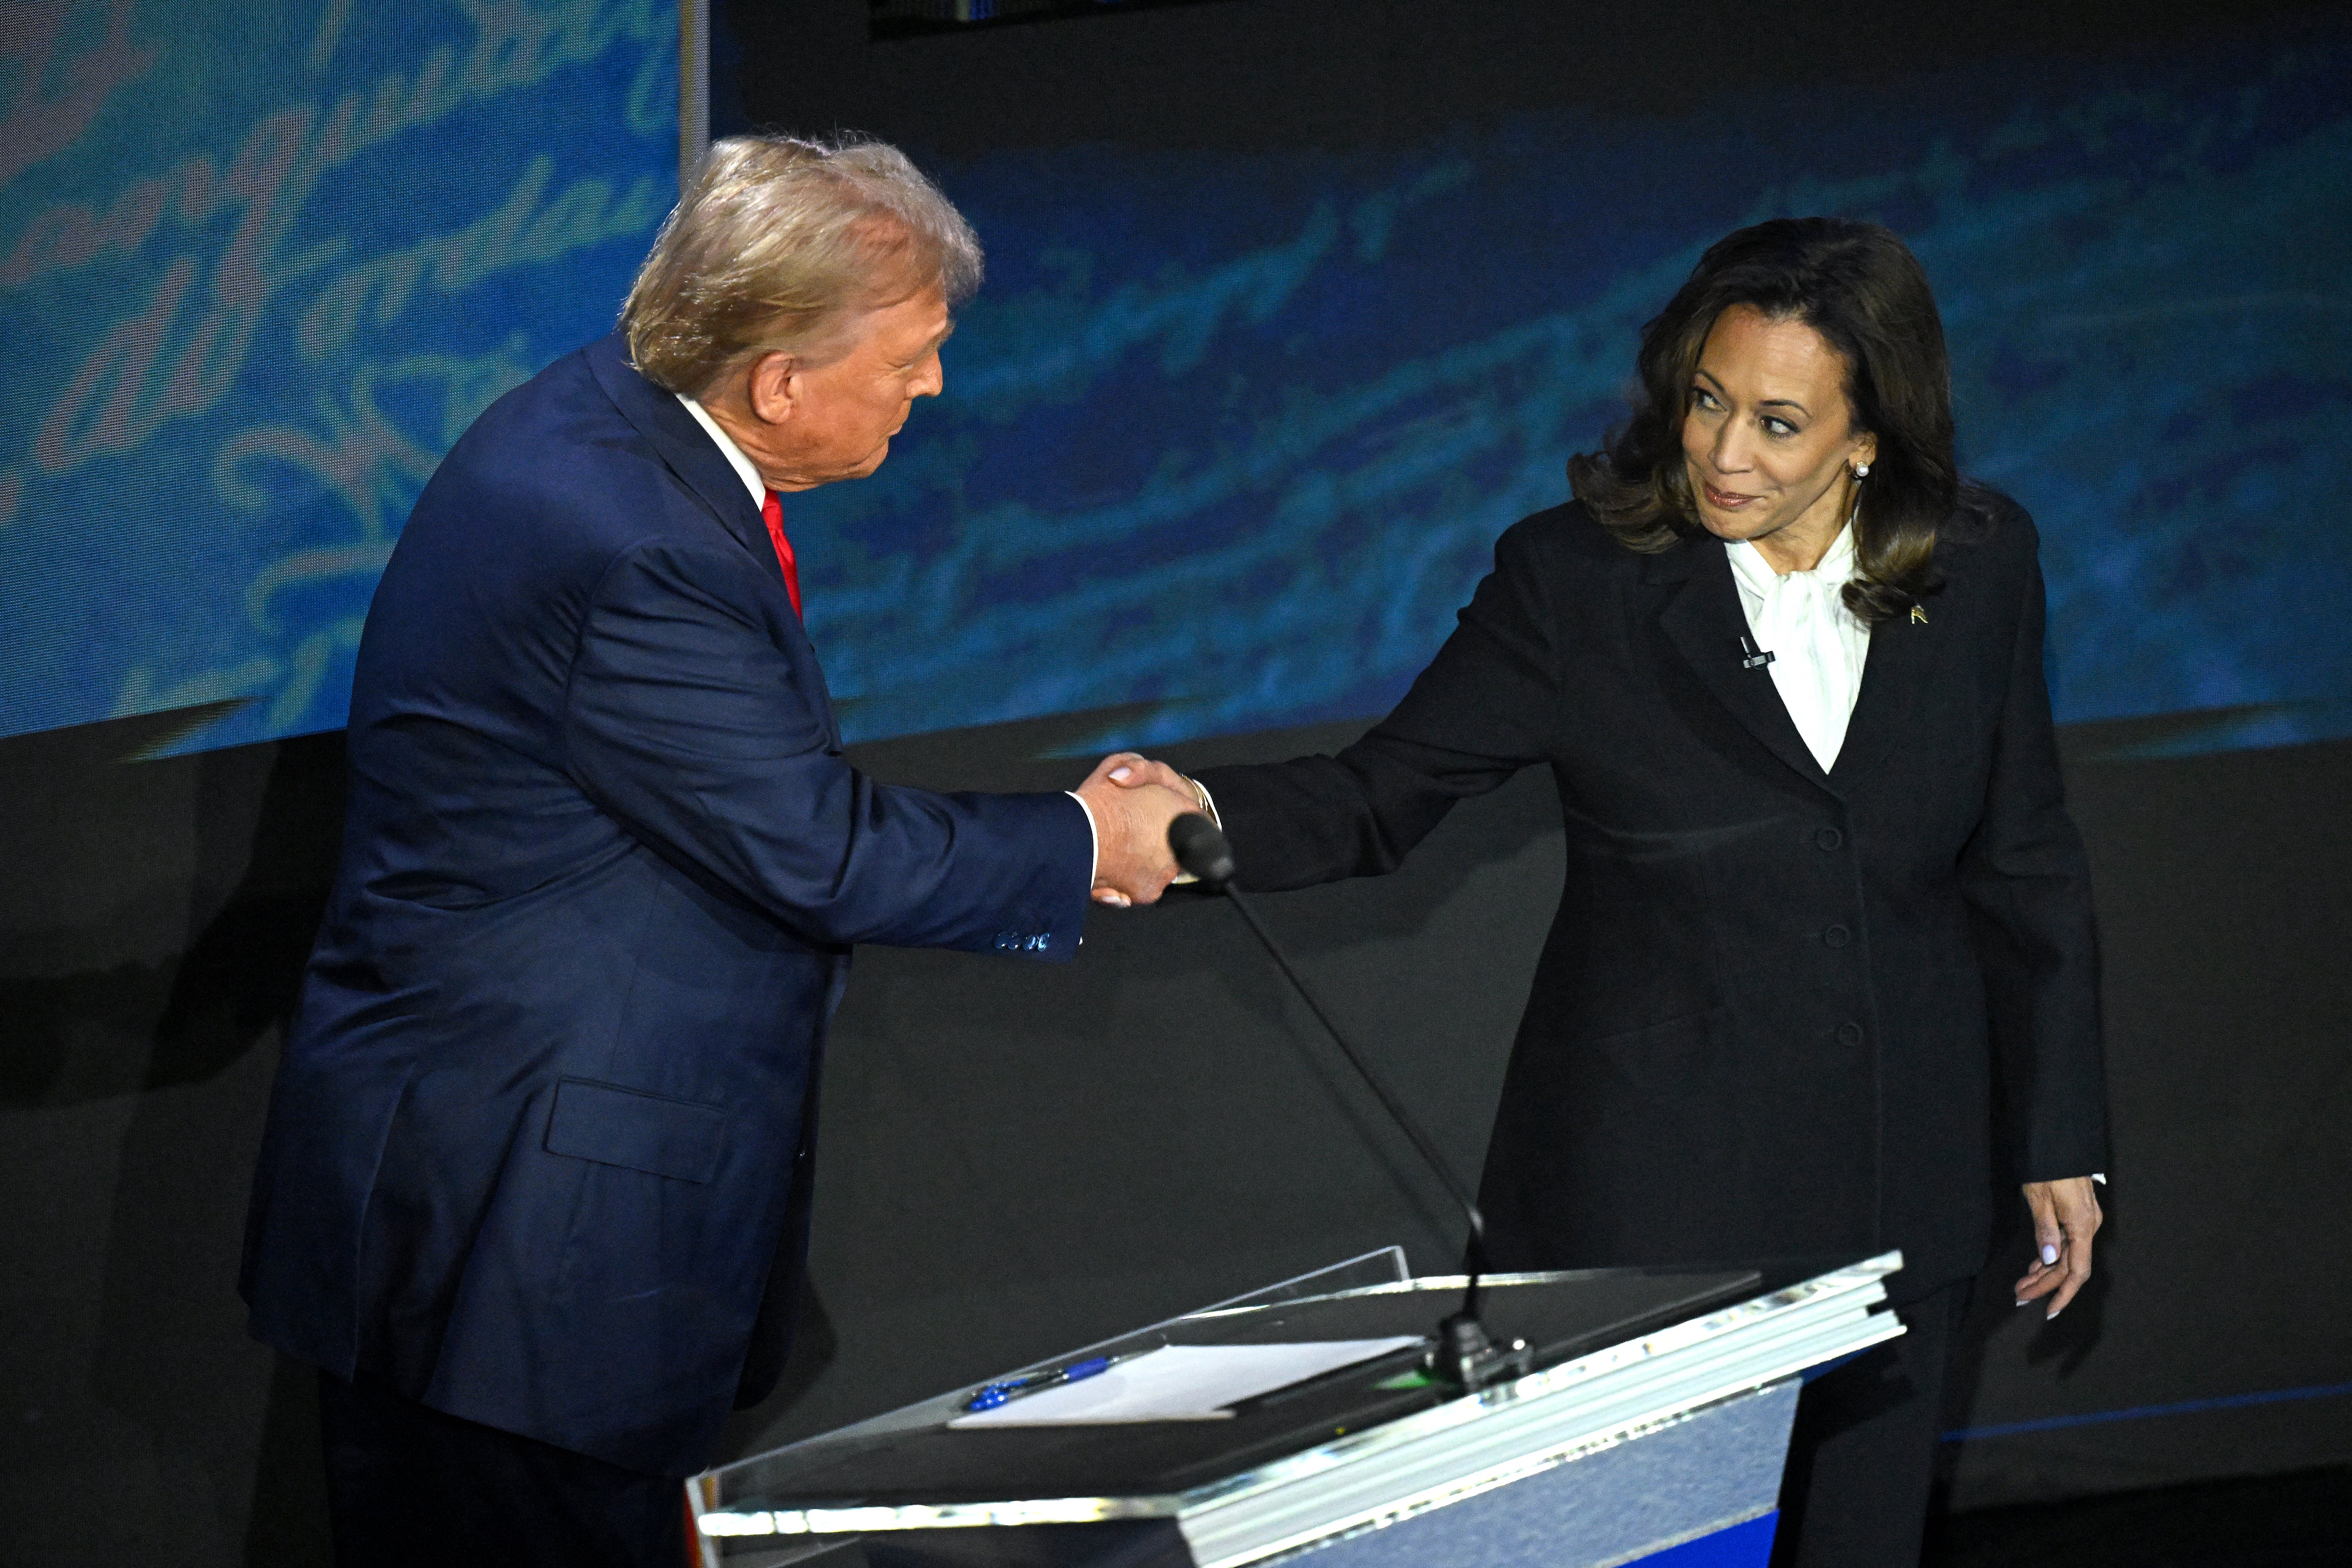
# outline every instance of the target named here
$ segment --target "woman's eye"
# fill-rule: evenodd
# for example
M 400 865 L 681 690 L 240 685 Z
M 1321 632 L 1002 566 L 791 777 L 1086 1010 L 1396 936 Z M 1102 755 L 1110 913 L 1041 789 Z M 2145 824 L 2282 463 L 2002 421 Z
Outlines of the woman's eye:
M 1712 410 L 1718 405 L 1711 393 L 1703 388 L 1695 388 L 1692 395 L 1694 406 L 1703 409 Z
M 1776 437 L 1789 437 L 1797 433 L 1795 426 L 1784 420 L 1767 416 L 1762 422 L 1768 433 Z

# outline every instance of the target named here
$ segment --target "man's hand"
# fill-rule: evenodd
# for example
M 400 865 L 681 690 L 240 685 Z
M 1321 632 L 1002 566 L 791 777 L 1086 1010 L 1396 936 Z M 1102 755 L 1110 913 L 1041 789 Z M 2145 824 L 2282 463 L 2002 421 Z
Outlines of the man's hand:
M 2024 1184 L 2023 1193 L 2033 1220 L 2038 1258 L 2016 1286 L 2017 1306 L 2053 1295 L 2044 1321 L 2054 1319 L 2073 1300 L 2092 1273 L 2093 1237 L 2104 1221 L 2092 1178 L 2085 1176 Z
M 1097 858 L 1093 897 L 1099 902 L 1121 908 L 1155 902 L 1179 871 L 1168 843 L 1168 826 L 1176 816 L 1200 810 L 1198 800 L 1179 774 L 1136 753 L 1123 752 L 1106 757 L 1076 792 L 1092 815 L 1097 839 Z

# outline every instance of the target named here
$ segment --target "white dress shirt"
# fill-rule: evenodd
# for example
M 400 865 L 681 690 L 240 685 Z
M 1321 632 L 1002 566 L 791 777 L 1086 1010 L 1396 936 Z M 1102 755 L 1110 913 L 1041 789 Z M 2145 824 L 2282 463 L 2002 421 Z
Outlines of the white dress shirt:
M 1812 571 L 1778 573 L 1752 542 L 1733 542 L 1726 549 L 1757 647 L 1775 656 L 1768 667 L 1779 694 L 1801 737 L 1825 773 L 1832 767 L 1842 746 L 1864 675 L 1871 628 L 1845 607 L 1841 592 L 1855 573 L 1853 529 L 1843 526 Z
M 682 395 L 675 395 L 694 418 L 711 437 L 746 486 L 756 506 L 764 510 L 767 487 L 756 466 L 699 403 Z

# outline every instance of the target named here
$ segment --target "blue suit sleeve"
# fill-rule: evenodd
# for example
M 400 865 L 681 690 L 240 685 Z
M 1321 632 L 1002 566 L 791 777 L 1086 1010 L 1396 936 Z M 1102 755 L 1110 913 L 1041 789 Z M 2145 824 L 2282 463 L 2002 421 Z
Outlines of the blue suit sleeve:
M 749 903 L 810 943 L 943 947 L 1066 959 L 1075 955 L 1087 907 L 1093 841 L 1083 806 L 1066 795 L 951 795 L 877 784 L 851 767 L 834 744 L 825 703 L 770 635 L 741 563 L 710 547 L 657 540 L 625 552 L 606 569 L 585 615 L 566 694 L 563 734 L 569 770 L 585 793 L 655 851 Z

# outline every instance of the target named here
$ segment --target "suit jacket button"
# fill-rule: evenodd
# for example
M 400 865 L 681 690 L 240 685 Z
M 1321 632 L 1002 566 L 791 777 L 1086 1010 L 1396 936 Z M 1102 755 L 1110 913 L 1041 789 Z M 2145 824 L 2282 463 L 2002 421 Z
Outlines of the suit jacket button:
M 994 948 L 1001 952 L 1014 952 L 1021 948 L 1023 940 L 1020 933 L 1009 930 L 998 931 L 993 940 Z
M 1841 1024 L 1837 1028 L 1836 1037 L 1839 1043 L 1849 1047 L 1859 1047 L 1864 1041 L 1864 1030 L 1858 1023 L 1850 1021 Z
M 1819 829 L 1814 837 L 1818 847 L 1824 851 L 1835 851 L 1843 846 L 1843 837 L 1840 830 L 1832 826 L 1825 826 Z
M 1828 946 L 1833 949 L 1843 948 L 1848 944 L 1851 939 L 1851 931 L 1842 924 L 1832 924 L 1822 932 L 1822 941 Z

